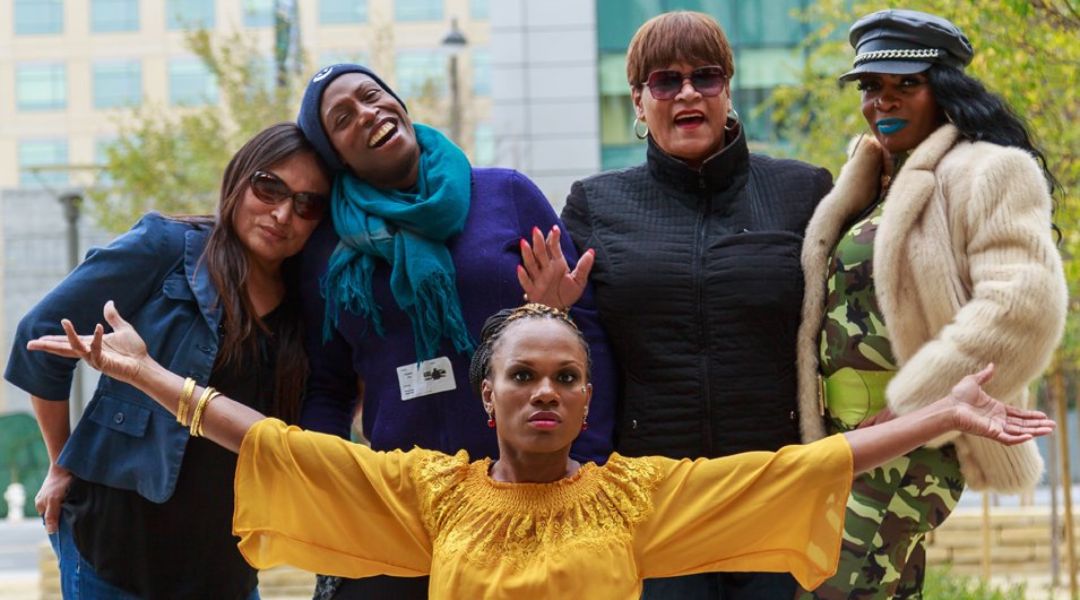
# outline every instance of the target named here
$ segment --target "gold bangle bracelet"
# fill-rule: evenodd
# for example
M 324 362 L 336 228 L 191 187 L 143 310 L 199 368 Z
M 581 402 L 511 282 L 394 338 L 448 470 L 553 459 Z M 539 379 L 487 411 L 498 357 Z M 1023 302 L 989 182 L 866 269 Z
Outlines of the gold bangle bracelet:
M 203 412 L 210 396 L 215 392 L 214 388 L 207 386 L 201 395 L 195 407 L 189 427 L 189 432 L 192 437 L 198 437 L 199 425 L 200 427 Z
M 206 415 L 206 411 L 213 400 L 222 395 L 222 393 L 216 390 L 207 398 L 207 400 L 203 406 L 203 410 L 200 414 L 200 418 L 197 427 L 197 437 L 203 437 L 204 434 L 203 429 L 204 420 Z
M 177 422 L 182 426 L 187 426 L 186 419 L 188 412 L 190 401 L 196 386 L 196 381 L 189 377 L 185 379 L 178 401 L 176 416 Z

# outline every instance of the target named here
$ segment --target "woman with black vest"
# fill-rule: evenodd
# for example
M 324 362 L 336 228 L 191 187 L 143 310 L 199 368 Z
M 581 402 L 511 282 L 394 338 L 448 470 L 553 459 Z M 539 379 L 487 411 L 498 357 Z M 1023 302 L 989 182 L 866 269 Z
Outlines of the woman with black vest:
M 637 31 L 628 49 L 627 72 L 636 114 L 635 133 L 648 141 L 647 161 L 641 165 L 591 177 L 573 184 L 562 217 L 580 252 L 592 247 L 596 254 L 591 279 L 599 312 L 619 365 L 622 405 L 616 428 L 616 451 L 629 456 L 659 455 L 677 458 L 718 457 L 751 450 L 772 450 L 801 441 L 797 405 L 796 340 L 803 289 L 800 256 L 803 231 L 817 203 L 831 188 L 830 173 L 806 164 L 748 153 L 744 131 L 731 102 L 729 82 L 734 72 L 732 49 L 714 18 L 696 12 L 671 12 L 648 21 Z M 792 598 L 796 582 L 786 574 L 705 574 L 670 580 L 646 580 L 645 598 Z M 533 259 L 548 260 L 539 247 L 535 257 L 526 252 L 525 290 L 531 299 L 565 306 L 573 301 L 573 279 L 566 277 L 565 293 L 544 285 L 546 274 Z

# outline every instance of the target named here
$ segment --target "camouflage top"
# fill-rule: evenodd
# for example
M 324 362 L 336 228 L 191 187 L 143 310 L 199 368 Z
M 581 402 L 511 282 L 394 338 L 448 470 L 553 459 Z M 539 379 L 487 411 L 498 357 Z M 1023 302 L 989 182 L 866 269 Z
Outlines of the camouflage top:
M 898 369 L 892 351 L 887 329 L 876 297 L 873 276 L 873 250 L 874 240 L 882 217 L 884 202 L 878 202 L 872 211 L 856 223 L 842 235 L 830 258 L 827 282 L 828 286 L 821 342 L 820 370 L 823 375 L 828 376 L 845 367 L 866 371 L 894 371 Z

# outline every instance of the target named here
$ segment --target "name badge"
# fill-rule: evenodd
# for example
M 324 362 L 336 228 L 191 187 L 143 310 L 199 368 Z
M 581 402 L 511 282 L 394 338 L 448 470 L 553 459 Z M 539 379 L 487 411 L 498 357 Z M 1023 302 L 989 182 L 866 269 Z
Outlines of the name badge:
M 407 401 L 420 397 L 457 389 L 452 365 L 448 357 L 442 356 L 418 364 L 412 363 L 398 367 L 397 372 L 402 401 Z

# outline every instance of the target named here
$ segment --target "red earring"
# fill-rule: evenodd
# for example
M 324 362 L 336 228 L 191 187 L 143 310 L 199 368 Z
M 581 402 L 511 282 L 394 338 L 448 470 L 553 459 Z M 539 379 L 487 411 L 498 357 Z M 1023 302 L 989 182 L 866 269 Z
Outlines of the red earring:
M 582 424 L 581 431 L 583 431 L 583 432 L 588 430 L 588 427 L 587 418 L 584 418 Z
M 489 414 L 489 418 L 487 422 L 488 429 L 489 428 L 495 428 L 495 420 L 492 414 Z

